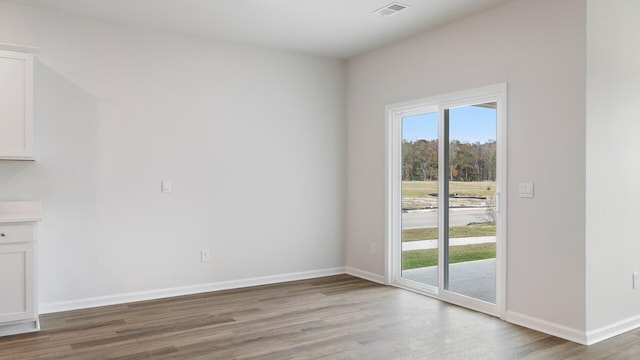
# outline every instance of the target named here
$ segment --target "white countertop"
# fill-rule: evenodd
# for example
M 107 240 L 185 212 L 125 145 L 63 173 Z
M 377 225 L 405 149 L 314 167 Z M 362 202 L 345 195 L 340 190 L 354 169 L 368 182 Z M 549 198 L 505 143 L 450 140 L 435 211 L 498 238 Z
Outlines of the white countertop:
M 42 207 L 40 201 L 12 201 L 8 202 L 0 202 L 0 223 L 18 222 L 37 221 L 42 220 Z

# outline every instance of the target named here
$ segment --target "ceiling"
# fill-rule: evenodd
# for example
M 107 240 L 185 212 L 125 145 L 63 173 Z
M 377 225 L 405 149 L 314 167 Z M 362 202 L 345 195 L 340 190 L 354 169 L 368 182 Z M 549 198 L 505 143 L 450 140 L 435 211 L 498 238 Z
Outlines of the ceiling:
M 397 2 L 410 7 L 389 17 L 383 17 L 373 13 L 394 0 L 10 0 L 16 3 L 48 8 L 123 23 L 159 28 L 180 33 L 262 46 L 334 58 L 348 58 L 422 31 L 440 26 L 482 10 L 495 6 L 509 0 L 406 0 Z

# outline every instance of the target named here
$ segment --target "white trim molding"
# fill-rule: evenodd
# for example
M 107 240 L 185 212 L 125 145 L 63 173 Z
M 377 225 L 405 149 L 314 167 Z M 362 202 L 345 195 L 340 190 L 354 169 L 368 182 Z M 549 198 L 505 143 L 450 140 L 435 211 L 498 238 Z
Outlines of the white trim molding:
M 584 345 L 588 345 L 587 334 L 583 331 L 548 321 L 540 319 L 509 310 L 506 313 L 506 321 L 518 325 L 571 341 Z
M 317 270 L 259 277 L 226 281 L 170 288 L 129 293 L 51 303 L 41 303 L 39 307 L 40 314 L 50 313 L 126 303 L 164 298 L 210 292 L 256 286 L 293 281 L 310 279 L 347 273 L 345 267 L 337 267 Z
M 0 43 L 0 50 L 21 52 L 33 54 L 37 54 L 42 50 L 39 48 L 30 46 L 18 45 L 14 44 Z
M 586 336 L 586 345 L 591 345 L 610 338 L 635 329 L 640 328 L 640 315 L 637 315 L 614 323 L 591 331 L 587 331 Z
M 384 285 L 388 285 L 385 282 L 385 276 L 373 273 L 363 270 L 356 268 L 350 267 L 346 267 L 346 274 L 361 278 L 366 280 Z

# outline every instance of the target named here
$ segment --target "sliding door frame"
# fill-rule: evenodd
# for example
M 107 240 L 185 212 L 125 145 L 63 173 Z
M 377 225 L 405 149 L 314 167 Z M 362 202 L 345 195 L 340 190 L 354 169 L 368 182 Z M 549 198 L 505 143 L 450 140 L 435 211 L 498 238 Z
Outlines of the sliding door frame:
M 405 288 L 452 303 L 504 318 L 506 314 L 507 256 L 507 128 L 507 83 L 493 85 L 451 93 L 405 102 L 388 105 L 386 109 L 386 232 L 385 280 L 387 284 Z M 438 112 L 438 130 L 440 139 L 448 139 L 445 125 L 445 111 L 455 107 L 478 104 L 496 101 L 496 139 L 497 143 L 496 156 L 496 211 L 499 219 L 497 223 L 496 234 L 496 304 L 487 303 L 445 290 L 447 270 L 445 271 L 448 247 L 445 241 L 448 228 L 446 224 L 448 207 L 443 196 L 439 197 L 438 258 L 438 287 L 417 283 L 402 278 L 401 261 L 401 208 L 402 166 L 401 162 L 402 146 L 402 118 L 417 114 Z M 449 152 L 444 149 L 450 145 L 439 139 L 439 151 L 438 181 L 439 193 L 446 194 L 449 180 L 446 174 L 446 156 Z

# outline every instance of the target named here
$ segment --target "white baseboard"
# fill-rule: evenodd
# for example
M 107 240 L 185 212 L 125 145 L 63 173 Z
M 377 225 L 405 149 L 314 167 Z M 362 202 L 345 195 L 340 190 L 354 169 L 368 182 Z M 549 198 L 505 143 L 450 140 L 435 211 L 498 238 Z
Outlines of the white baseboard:
M 350 275 L 381 284 L 385 285 L 385 278 L 384 276 L 359 269 L 351 267 L 346 267 L 346 273 Z
M 585 332 L 558 324 L 526 315 L 511 311 L 507 311 L 505 320 L 508 322 L 535 330 L 568 340 L 574 342 L 585 345 L 587 345 L 587 336 Z
M 587 342 L 586 340 L 587 345 L 591 345 L 596 343 L 638 328 L 640 327 L 640 314 L 617 322 L 607 326 L 596 329 L 592 331 L 588 331 L 586 335 Z
M 343 274 L 347 272 L 345 267 L 332 268 L 292 273 L 260 277 L 226 281 L 188 286 L 146 291 L 82 299 L 69 301 L 50 303 L 43 303 L 39 305 L 39 312 L 42 314 L 119 304 L 148 300 L 216 291 L 248 287 L 315 278 Z

